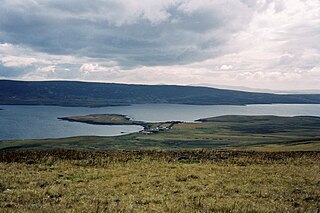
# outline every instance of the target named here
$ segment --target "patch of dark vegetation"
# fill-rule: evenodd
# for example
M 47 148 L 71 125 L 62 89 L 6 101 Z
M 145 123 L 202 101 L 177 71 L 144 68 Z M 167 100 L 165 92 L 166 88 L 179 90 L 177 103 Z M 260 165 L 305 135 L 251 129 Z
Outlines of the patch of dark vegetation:
M 169 147 L 173 149 L 175 148 L 177 149 L 181 147 L 188 148 L 194 148 L 200 145 L 201 143 L 201 148 L 212 148 L 213 144 L 212 145 L 212 141 L 208 140 L 203 140 L 197 139 L 199 140 L 187 141 L 181 141 L 175 140 L 177 141 L 171 140 L 167 140 L 162 142 L 163 146 L 165 147 Z M 224 142 L 214 142 L 215 149 L 216 148 L 226 147 L 231 144 L 230 143 Z M 152 140 L 148 141 L 151 142 L 152 142 Z M 146 142 L 148 142 L 147 140 Z
M 35 148 L 40 146 L 40 144 L 24 144 L 22 145 L 21 145 L 9 147 L 2 148 L 1 151 L 12 151 L 20 149 L 22 149 Z
M 301 129 L 315 129 L 320 128 L 320 117 L 312 116 L 296 116 L 292 117 L 270 116 L 254 116 L 232 115 L 225 115 L 227 116 L 222 116 L 200 119 L 196 121 L 207 123 L 225 123 L 227 129 L 244 133 L 259 134 L 265 134 L 285 132 L 289 131 L 293 131 Z
M 0 192 L 3 192 L 11 189 L 12 187 L 5 185 L 4 185 L 0 183 Z
M 262 125 L 252 126 L 253 125 L 248 126 L 244 124 L 245 125 L 233 125 L 229 128 L 233 131 L 236 131 L 244 133 L 259 134 L 263 134 L 278 133 L 287 131 L 288 130 L 280 127 L 282 126 L 276 125 L 266 124 Z M 291 130 L 293 129 L 292 127 Z
M 30 164 L 30 162 L 37 163 L 41 163 L 46 162 L 49 158 L 51 161 L 66 160 L 90 160 L 90 165 L 98 165 L 102 162 L 124 162 L 142 160 L 146 159 L 151 160 L 162 160 L 168 162 L 195 163 L 204 162 L 224 162 L 237 163 L 239 159 L 244 158 L 248 161 L 248 160 L 253 163 L 274 162 L 281 163 L 287 163 L 289 159 L 302 158 L 311 158 L 320 161 L 320 151 L 304 151 L 282 152 L 268 152 L 246 151 L 211 150 L 210 149 L 192 150 L 182 150 L 178 151 L 174 150 L 160 151 L 103 151 L 93 152 L 89 151 L 67 150 L 59 149 L 61 150 L 41 151 L 4 151 L 0 152 L 0 162 L 9 163 L 17 162 Z
M 207 122 L 226 122 L 243 123 L 252 122 L 267 123 L 271 121 L 274 122 L 288 122 L 286 121 L 299 122 L 309 121 L 311 120 L 316 123 L 320 122 L 320 117 L 314 116 L 299 116 L 287 117 L 281 116 L 261 115 L 256 116 L 240 115 L 223 115 L 225 116 L 221 116 L 206 118 L 196 120 L 196 121 Z

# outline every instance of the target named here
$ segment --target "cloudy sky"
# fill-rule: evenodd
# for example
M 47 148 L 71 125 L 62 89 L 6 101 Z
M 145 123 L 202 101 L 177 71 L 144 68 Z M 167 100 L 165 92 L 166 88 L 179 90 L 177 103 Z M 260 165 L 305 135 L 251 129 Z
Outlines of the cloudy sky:
M 320 90 L 320 0 L 180 0 L 1 0 L 0 13 L 0 79 L 43 80 L 61 79 L 72 80 L 154 84 L 213 85 L 221 85 L 237 87 L 243 86 L 247 87 L 280 90 Z

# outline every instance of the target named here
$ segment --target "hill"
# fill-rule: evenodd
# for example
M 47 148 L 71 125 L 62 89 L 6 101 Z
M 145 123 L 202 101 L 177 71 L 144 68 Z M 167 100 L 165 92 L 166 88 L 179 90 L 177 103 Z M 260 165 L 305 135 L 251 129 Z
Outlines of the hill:
M 0 80 L 0 104 L 47 105 L 74 106 L 89 106 L 93 107 L 137 104 L 156 103 L 184 104 L 207 105 L 234 105 L 257 104 L 273 104 L 277 103 L 288 104 L 320 104 L 320 94 L 282 94 L 256 93 L 203 87 L 164 85 L 136 85 L 124 84 L 102 83 L 67 81 L 51 81 L 33 82 L 4 80 Z

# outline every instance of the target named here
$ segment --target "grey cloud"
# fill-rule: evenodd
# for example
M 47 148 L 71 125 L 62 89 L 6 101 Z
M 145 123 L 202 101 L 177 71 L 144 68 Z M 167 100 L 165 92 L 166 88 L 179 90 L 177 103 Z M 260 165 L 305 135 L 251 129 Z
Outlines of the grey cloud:
M 132 6 L 124 6 L 123 1 L 103 1 L 99 0 L 89 1 L 80 0 L 64 1 L 57 0 L 39 1 L 27 1 L 17 0 L 20 4 L 10 3 L 9 0 L 4 0 L 4 4 L 0 9 L 0 42 L 24 45 L 38 51 L 46 52 L 52 54 L 67 54 L 99 58 L 118 61 L 122 67 L 131 67 L 143 65 L 167 65 L 188 63 L 212 57 L 222 51 L 222 46 L 234 32 L 239 31 L 249 23 L 251 16 L 251 12 L 246 3 L 238 1 L 230 2 L 227 9 L 223 3 L 212 5 L 205 0 L 201 8 L 190 13 L 180 8 L 184 1 L 167 1 L 163 5 L 159 4 L 160 9 L 152 5 L 145 8 L 142 2 Z M 159 17 L 150 15 L 154 11 Z M 168 18 L 163 18 L 162 14 L 168 14 Z M 157 22 L 153 20 L 162 20 Z
M 257 87 L 277 86 L 279 88 L 294 88 L 298 85 L 308 88 L 319 87 L 319 73 L 320 45 L 319 41 L 320 29 L 319 14 L 320 4 L 318 0 L 295 0 L 291 2 L 280 0 L 236 0 L 232 1 L 218 0 L 93 0 L 2 0 L 0 10 L 0 78 L 32 79 L 65 79 L 88 80 L 129 83 L 154 83 L 189 84 L 199 83 L 243 85 Z

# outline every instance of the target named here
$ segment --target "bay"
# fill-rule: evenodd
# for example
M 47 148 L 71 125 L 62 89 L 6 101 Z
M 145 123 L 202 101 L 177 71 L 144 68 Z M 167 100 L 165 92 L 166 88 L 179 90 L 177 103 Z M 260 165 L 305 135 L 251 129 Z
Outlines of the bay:
M 93 114 L 109 114 L 114 113 L 127 115 L 131 118 L 137 120 L 150 122 L 169 121 L 177 120 L 191 122 L 197 119 L 202 118 L 224 115 L 266 115 L 289 116 L 296 116 L 300 115 L 309 116 L 320 116 L 320 104 L 311 105 L 301 104 L 285 104 L 235 106 L 231 105 L 192 105 L 170 104 L 142 104 L 140 105 L 105 107 L 96 108 L 78 107 L 42 106 L 8 105 L 0 105 L 0 121 L 0 140 L 40 139 L 49 138 L 59 138 L 77 136 L 89 136 L 93 135 L 100 136 L 114 136 L 126 134 L 142 130 L 141 126 L 133 126 L 123 125 L 119 126 L 101 125 L 93 125 L 59 120 L 58 117 Z

